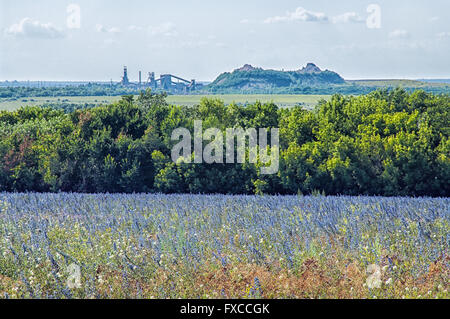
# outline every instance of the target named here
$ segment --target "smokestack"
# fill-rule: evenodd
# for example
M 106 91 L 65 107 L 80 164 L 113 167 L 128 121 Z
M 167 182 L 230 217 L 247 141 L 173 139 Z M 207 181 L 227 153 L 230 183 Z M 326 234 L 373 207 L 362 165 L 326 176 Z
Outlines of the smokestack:
M 140 86 L 142 82 L 141 81 L 141 71 L 139 71 L 139 84 Z

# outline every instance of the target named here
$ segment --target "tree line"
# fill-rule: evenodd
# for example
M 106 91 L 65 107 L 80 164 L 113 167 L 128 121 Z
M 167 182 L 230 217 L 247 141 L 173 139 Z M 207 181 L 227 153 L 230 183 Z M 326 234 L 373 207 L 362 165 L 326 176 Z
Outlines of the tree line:
M 129 94 L 138 94 L 143 90 L 140 88 L 123 86 L 119 84 L 109 84 L 87 83 L 89 84 L 75 85 L 69 85 L 62 87 L 0 87 L 0 98 L 16 99 L 26 97 L 55 97 L 78 96 L 119 96 Z
M 123 96 L 121 100 L 110 105 L 66 111 L 40 107 L 25 107 L 12 112 L 0 111 L 0 191 L 75 192 L 119 192 L 210 193 L 241 194 L 309 194 L 318 192 L 326 194 L 405 196 L 450 196 L 450 167 L 449 114 L 450 96 L 446 94 L 437 95 L 418 90 L 411 93 L 401 89 L 389 90 L 380 90 L 361 96 L 334 95 L 329 102 L 322 100 L 312 112 L 299 107 L 279 109 L 274 103 L 256 103 L 244 106 L 235 104 L 225 105 L 222 100 L 205 98 L 195 107 L 168 105 L 164 95 L 146 90 L 136 99 L 132 96 Z M 280 128 L 280 168 L 277 174 L 262 176 L 257 164 L 189 164 L 171 161 L 171 150 L 176 142 L 171 140 L 171 132 L 178 127 L 187 127 L 192 133 L 194 120 L 203 120 L 203 130 L 213 126 L 225 132 L 226 128 Z
M 316 84 L 305 79 L 305 83 L 297 83 L 289 84 L 288 79 L 280 78 L 271 79 L 281 86 L 265 85 L 260 85 L 253 87 L 245 84 L 251 83 L 251 78 L 243 79 L 235 78 L 231 75 L 227 85 L 216 85 L 212 83 L 206 86 L 201 90 L 195 91 L 196 95 L 219 94 L 290 94 L 323 95 L 341 94 L 348 95 L 359 95 L 368 94 L 379 89 L 379 87 L 370 85 L 361 85 L 350 82 L 339 84 Z M 89 83 L 78 85 L 70 85 L 62 87 L 0 87 L 0 99 L 17 100 L 21 98 L 44 97 L 95 96 L 101 97 L 106 96 L 138 95 L 146 90 L 139 86 L 125 86 L 116 83 L 112 84 Z M 428 93 L 439 94 L 446 94 L 450 90 L 448 85 L 437 86 L 430 84 L 419 87 Z M 418 88 L 411 85 L 411 87 L 405 87 L 405 90 L 412 93 Z M 163 93 L 163 89 L 159 88 L 155 92 Z M 322 76 L 327 76 L 328 72 L 323 72 Z M 395 89 L 389 86 L 387 89 L 391 91 Z M 174 94 L 177 92 L 173 91 L 165 93 Z M 220 76 L 216 81 L 220 81 Z

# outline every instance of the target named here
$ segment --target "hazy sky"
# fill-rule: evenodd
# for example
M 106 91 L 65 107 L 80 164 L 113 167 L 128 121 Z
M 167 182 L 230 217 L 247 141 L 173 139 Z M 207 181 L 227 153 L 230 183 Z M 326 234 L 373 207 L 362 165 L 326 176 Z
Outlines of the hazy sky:
M 327 1 L 323 0 L 282 0 L 272 1 L 250 0 L 205 1 L 195 0 L 172 1 L 136 0 L 52 0 L 0 0 L 0 80 L 120 80 L 123 66 L 128 65 L 130 80 L 137 80 L 138 72 L 171 73 L 189 79 L 212 80 L 221 72 L 230 71 L 247 63 L 265 68 L 297 70 L 308 62 L 315 62 L 319 67 L 336 71 L 346 79 L 366 78 L 450 78 L 450 0 L 368 0 Z

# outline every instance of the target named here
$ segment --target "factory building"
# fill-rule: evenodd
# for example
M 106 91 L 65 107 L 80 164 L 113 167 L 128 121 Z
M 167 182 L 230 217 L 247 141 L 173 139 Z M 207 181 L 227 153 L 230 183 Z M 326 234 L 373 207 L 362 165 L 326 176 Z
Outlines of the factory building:
M 159 78 L 156 77 L 154 72 L 148 72 L 148 77 L 145 83 L 142 82 L 142 74 L 139 70 L 139 80 L 136 84 L 129 81 L 127 68 L 125 65 L 121 84 L 125 86 L 131 86 L 148 87 L 154 89 L 159 89 L 163 91 L 171 92 L 184 93 L 188 93 L 199 89 L 202 85 L 196 83 L 195 79 L 189 80 L 170 74 L 161 74 Z

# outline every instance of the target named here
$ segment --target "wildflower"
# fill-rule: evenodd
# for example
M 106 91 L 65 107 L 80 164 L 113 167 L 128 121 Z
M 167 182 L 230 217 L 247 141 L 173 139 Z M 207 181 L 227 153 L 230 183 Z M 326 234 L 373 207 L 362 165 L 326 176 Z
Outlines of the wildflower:
M 366 282 L 367 282 L 367 285 L 370 289 L 379 288 L 381 287 L 381 280 L 379 278 L 373 277 L 369 277 Z
M 386 280 L 385 285 L 387 285 L 387 286 L 393 283 L 391 282 L 393 281 L 392 278 L 388 278 L 390 279 Z
M 372 264 L 367 267 L 367 273 L 370 274 L 367 279 L 366 282 L 369 289 L 378 288 L 382 287 L 381 286 L 381 270 L 379 266 L 374 264 Z

